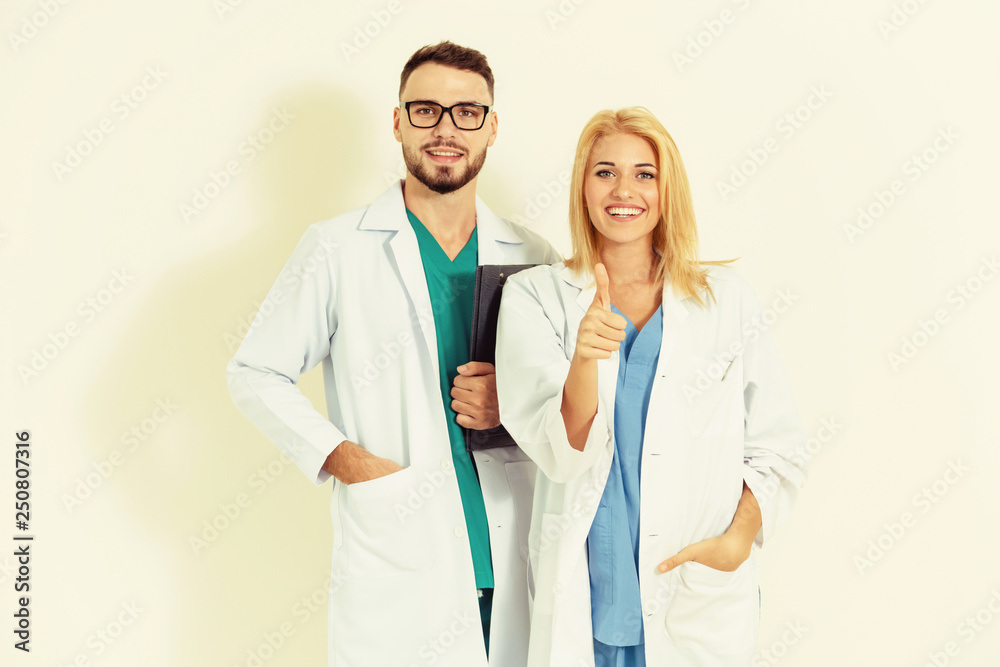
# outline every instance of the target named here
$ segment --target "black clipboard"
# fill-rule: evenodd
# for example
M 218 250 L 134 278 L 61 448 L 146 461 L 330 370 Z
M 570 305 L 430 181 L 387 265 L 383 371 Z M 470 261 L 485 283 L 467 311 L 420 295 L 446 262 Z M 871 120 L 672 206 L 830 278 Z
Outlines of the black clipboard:
M 536 264 L 525 264 L 521 265 L 479 265 L 476 271 L 473 314 L 470 347 L 470 360 L 495 364 L 495 353 L 498 317 L 503 285 L 507 277 L 522 270 L 536 266 Z M 490 429 L 480 430 L 465 428 L 465 445 L 468 452 L 515 445 L 517 444 L 502 425 Z

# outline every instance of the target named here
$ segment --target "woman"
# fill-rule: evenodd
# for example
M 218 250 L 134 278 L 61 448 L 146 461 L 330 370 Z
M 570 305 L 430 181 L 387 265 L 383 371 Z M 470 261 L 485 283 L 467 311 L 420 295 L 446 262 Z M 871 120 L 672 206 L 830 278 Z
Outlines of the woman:
M 805 438 L 772 341 L 759 316 L 762 307 L 745 283 L 721 262 L 698 262 L 696 226 L 686 174 L 675 144 L 661 124 L 646 109 L 636 107 L 597 113 L 584 128 L 577 149 L 571 184 L 570 219 L 574 254 L 563 263 L 525 270 L 509 278 L 503 292 L 498 331 L 496 366 L 501 422 L 538 466 L 529 544 L 533 590 L 529 666 L 749 665 L 753 657 L 759 611 L 756 552 L 782 519 L 805 477 L 798 452 Z

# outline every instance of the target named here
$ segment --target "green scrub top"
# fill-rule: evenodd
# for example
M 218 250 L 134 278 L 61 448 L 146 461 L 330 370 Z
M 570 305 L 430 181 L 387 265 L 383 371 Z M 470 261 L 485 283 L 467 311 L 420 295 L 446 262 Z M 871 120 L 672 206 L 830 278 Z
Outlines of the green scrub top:
M 457 367 L 469 362 L 469 356 L 474 299 L 475 274 L 478 263 L 478 229 L 474 229 L 469 240 L 452 262 L 433 236 L 413 213 L 407 209 L 407 216 L 416 234 L 430 297 L 436 332 L 440 385 L 446 416 L 453 461 L 461 496 L 472 554 L 477 588 L 494 588 L 487 516 L 478 476 L 470 454 L 466 451 L 463 430 L 456 420 L 457 414 L 451 406 L 451 389 L 455 378 L 458 374 Z

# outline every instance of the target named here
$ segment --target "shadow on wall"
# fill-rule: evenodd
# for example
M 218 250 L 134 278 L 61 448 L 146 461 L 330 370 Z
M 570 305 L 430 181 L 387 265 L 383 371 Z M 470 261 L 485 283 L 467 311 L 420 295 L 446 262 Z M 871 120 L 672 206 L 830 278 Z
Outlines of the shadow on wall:
M 273 108 L 286 108 L 295 115 L 294 122 L 255 163 L 246 165 L 238 178 L 250 181 L 253 216 L 245 221 L 231 246 L 177 267 L 154 288 L 117 343 L 118 353 L 95 379 L 85 406 L 88 433 L 105 433 L 108 415 L 147 415 L 158 398 L 176 403 L 179 428 L 163 429 L 182 436 L 154 435 L 111 480 L 122 504 L 135 512 L 134 534 L 160 546 L 171 572 L 148 572 L 150 578 L 168 578 L 176 592 L 168 635 L 177 656 L 198 656 L 198 664 L 244 664 L 248 649 L 260 645 L 263 635 L 294 619 L 289 612 L 294 602 L 322 587 L 329 571 L 332 536 L 328 511 L 330 484 L 318 491 L 293 464 L 278 469 L 278 450 L 234 407 L 226 386 L 225 368 L 235 349 L 230 337 L 243 338 L 241 322 L 251 318 L 308 225 L 356 207 L 359 184 L 383 177 L 364 148 L 372 123 L 356 96 L 340 90 L 313 86 L 289 91 L 262 109 L 259 126 L 265 128 Z M 190 538 L 205 539 L 205 523 L 224 513 L 219 504 L 241 515 L 218 522 L 228 526 L 196 552 Z M 325 415 L 320 368 L 304 376 L 301 387 Z M 307 631 L 325 637 L 325 622 L 312 620 Z M 276 475 L 250 477 L 270 463 Z M 237 494 L 249 497 L 247 506 L 238 509 Z M 325 650 L 325 640 L 317 646 L 310 640 L 309 651 Z M 308 576 L 306 588 L 288 583 Z

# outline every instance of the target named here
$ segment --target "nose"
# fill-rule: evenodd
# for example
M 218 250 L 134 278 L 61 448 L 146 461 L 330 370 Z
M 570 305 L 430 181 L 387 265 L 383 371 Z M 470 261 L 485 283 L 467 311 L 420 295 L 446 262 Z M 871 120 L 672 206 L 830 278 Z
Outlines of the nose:
M 434 136 L 445 137 L 455 136 L 459 130 L 455 124 L 450 110 L 442 114 L 442 117 L 438 123 L 434 128 Z
M 618 177 L 615 181 L 612 191 L 612 195 L 621 199 L 627 199 L 631 197 L 631 189 L 627 180 L 622 177 Z

